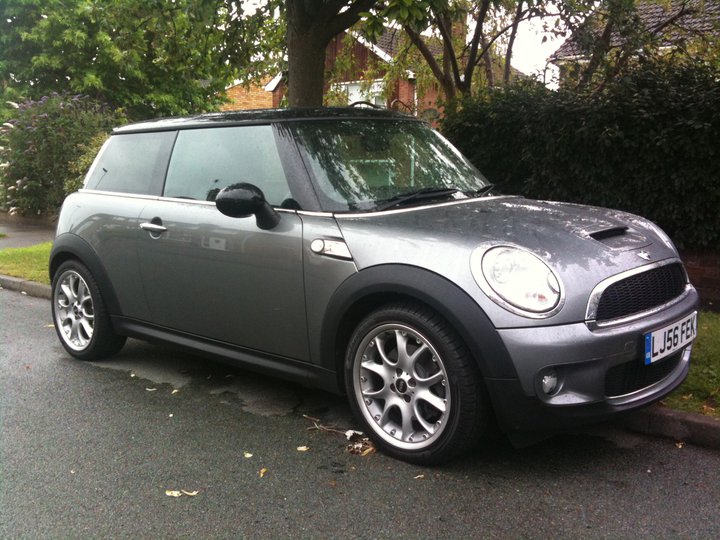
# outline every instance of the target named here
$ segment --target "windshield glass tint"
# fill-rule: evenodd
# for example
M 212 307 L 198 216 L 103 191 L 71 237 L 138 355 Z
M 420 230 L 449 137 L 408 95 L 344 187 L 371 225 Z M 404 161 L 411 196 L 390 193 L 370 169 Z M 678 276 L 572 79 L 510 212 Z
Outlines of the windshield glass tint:
M 324 210 L 338 212 L 346 211 L 371 210 L 391 199 L 421 190 L 431 190 L 435 188 L 453 188 L 460 191 L 454 197 L 470 196 L 488 184 L 487 180 L 443 137 L 420 122 L 396 120 L 340 120 L 312 121 L 288 124 L 313 175 L 320 200 Z

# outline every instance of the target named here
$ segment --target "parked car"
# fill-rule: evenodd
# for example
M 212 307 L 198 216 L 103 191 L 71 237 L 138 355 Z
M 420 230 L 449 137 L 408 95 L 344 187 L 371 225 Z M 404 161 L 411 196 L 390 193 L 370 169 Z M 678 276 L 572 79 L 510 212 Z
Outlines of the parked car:
M 414 463 L 436 463 L 468 449 L 486 434 L 492 418 L 516 443 L 540 433 L 601 419 L 653 403 L 678 386 L 686 376 L 697 327 L 697 297 L 670 238 L 649 220 L 620 211 L 496 194 L 491 184 L 442 136 L 417 119 L 385 111 L 345 108 L 235 112 L 151 121 L 117 128 L 98 154 L 81 190 L 64 200 L 50 261 L 53 318 L 61 343 L 74 358 L 92 361 L 118 353 L 128 336 L 170 342 L 257 371 L 347 395 L 353 411 L 372 440 L 388 454 Z

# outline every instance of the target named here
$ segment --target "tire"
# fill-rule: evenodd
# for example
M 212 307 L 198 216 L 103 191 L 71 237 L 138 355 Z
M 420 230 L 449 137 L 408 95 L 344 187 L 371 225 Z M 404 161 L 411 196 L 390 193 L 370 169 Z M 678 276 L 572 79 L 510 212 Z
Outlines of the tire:
M 345 360 L 345 382 L 352 410 L 376 445 L 389 455 L 412 463 L 430 465 L 451 459 L 474 445 L 486 427 L 489 414 L 489 404 L 478 369 L 464 344 L 447 322 L 431 310 L 407 302 L 385 306 L 371 313 L 358 325 L 349 342 Z
M 72 260 L 63 263 L 57 271 L 53 280 L 51 297 L 53 322 L 61 343 L 68 353 L 78 359 L 88 361 L 103 359 L 116 354 L 124 345 L 127 337 L 117 335 L 114 331 L 97 283 L 88 269 L 78 261 Z

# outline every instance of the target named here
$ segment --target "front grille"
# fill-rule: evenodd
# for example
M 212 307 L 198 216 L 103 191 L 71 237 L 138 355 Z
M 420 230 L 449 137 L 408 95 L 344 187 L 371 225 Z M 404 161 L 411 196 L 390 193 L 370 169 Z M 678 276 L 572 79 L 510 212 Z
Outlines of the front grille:
M 660 381 L 669 375 L 678 365 L 682 358 L 683 351 L 680 351 L 656 363 L 646 365 L 636 360 L 615 366 L 606 372 L 605 381 L 605 395 L 609 397 L 622 396 L 642 389 Z
M 603 321 L 624 317 L 660 306 L 679 296 L 685 289 L 685 275 L 680 263 L 673 263 L 625 278 L 607 287 L 600 298 L 597 310 L 596 320 Z

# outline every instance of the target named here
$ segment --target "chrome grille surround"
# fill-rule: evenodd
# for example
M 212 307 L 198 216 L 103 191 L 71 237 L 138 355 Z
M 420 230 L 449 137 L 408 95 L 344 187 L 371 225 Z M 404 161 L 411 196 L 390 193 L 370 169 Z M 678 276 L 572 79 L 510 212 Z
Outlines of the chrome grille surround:
M 629 322 L 661 311 L 679 302 L 693 289 L 688 280 L 687 274 L 679 258 L 672 258 L 646 265 L 609 277 L 598 284 L 592 291 L 587 306 L 585 320 L 590 329 L 617 325 Z M 677 265 L 681 271 L 684 284 L 678 295 L 658 305 L 637 312 L 629 311 L 628 313 L 604 320 L 598 320 L 598 313 L 604 293 L 611 287 L 625 280 L 665 267 L 670 265 Z

